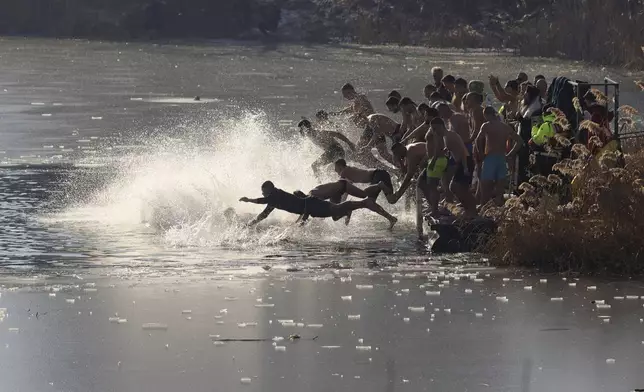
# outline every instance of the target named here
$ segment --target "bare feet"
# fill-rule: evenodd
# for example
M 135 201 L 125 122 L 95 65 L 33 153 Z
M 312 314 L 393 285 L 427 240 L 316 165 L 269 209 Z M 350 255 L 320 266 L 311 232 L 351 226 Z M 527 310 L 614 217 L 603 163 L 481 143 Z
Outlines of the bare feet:
M 393 228 L 398 221 L 398 219 L 394 217 L 393 217 L 389 220 L 390 224 L 389 230 L 392 231 L 393 229 Z
M 348 226 L 350 222 L 351 216 L 352 214 L 350 213 L 346 216 L 345 221 L 345 225 L 347 225 Z

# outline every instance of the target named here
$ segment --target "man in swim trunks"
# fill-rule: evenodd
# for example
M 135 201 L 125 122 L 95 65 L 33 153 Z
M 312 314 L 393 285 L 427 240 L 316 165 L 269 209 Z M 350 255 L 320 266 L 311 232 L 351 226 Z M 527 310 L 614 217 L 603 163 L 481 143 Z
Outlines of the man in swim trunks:
M 484 112 L 487 122 L 483 124 L 479 134 L 474 144 L 475 149 L 479 149 L 485 144 L 485 155 L 479 150 L 479 156 L 484 157 L 481 175 L 481 205 L 485 205 L 489 201 L 494 198 L 498 205 L 504 205 L 503 194 L 505 189 L 505 185 L 508 173 L 507 168 L 507 159 L 514 156 L 519 149 L 525 144 L 514 128 L 500 120 L 495 109 L 491 107 L 487 107 Z M 511 150 L 506 155 L 507 141 L 510 139 L 514 140 L 514 144 Z
M 384 184 L 380 187 L 387 197 L 389 195 L 393 192 L 393 185 L 391 177 L 387 171 L 380 169 L 364 169 L 348 166 L 344 159 L 338 159 L 335 163 L 335 170 L 341 179 L 345 179 L 357 184 L 368 184 L 375 185 L 382 182 Z M 379 196 L 380 192 L 379 191 L 369 197 L 375 200 Z
M 262 184 L 262 191 L 263 197 L 257 199 L 241 198 L 239 201 L 256 204 L 266 204 L 266 208 L 249 225 L 254 225 L 263 220 L 275 209 L 281 210 L 294 214 L 300 215 L 299 221 L 305 222 L 309 217 L 329 218 L 327 217 L 342 217 L 356 210 L 365 208 L 384 216 L 388 215 L 372 198 L 368 198 L 358 201 L 350 201 L 336 204 L 314 197 L 299 197 L 275 187 L 272 182 L 267 181 Z M 389 215 L 390 229 L 394 226 L 397 220 L 393 217 Z
M 309 196 L 315 197 L 322 200 L 328 200 L 335 204 L 339 204 L 346 200 L 347 195 L 353 196 L 362 199 L 370 197 L 372 198 L 377 197 L 378 193 L 387 187 L 383 183 L 379 183 L 366 188 L 363 190 L 355 186 L 349 181 L 345 179 L 337 180 L 339 181 L 319 185 L 309 192 Z M 395 221 L 397 219 L 385 212 L 383 215 L 380 210 L 377 213 L 391 221 Z M 351 212 L 346 217 L 345 223 L 348 225 L 351 217 Z M 334 221 L 339 219 L 342 217 L 333 217 Z
M 453 178 L 450 178 L 450 182 L 443 182 L 443 187 L 448 187 L 457 198 L 463 207 L 465 212 L 465 218 L 472 218 L 476 216 L 476 201 L 470 190 L 474 165 L 471 155 L 468 151 L 461 137 L 456 132 L 447 130 L 445 125 L 441 125 L 437 122 L 431 126 L 435 144 L 434 148 L 435 152 L 434 156 L 441 155 L 440 149 L 443 145 L 449 155 L 450 166 L 454 167 Z
M 438 218 L 440 214 L 438 209 L 440 197 L 438 190 L 438 185 L 449 165 L 449 161 L 445 151 L 445 144 L 443 138 L 436 136 L 436 129 L 440 127 L 445 127 L 443 120 L 437 117 L 430 121 L 430 128 L 426 135 L 426 142 L 427 154 L 429 161 L 426 171 L 424 174 L 426 179 L 428 200 L 430 211 L 430 216 L 434 218 Z
M 341 145 L 335 140 L 337 139 L 347 143 L 352 150 L 355 151 L 355 145 L 345 136 L 339 132 L 329 131 L 324 131 L 316 130 L 308 120 L 303 120 L 298 123 L 298 127 L 302 136 L 308 137 L 313 143 L 324 150 L 324 152 L 321 157 L 316 160 L 311 166 L 316 177 L 319 176 L 319 168 L 329 164 L 338 159 L 345 157 L 345 152 Z
M 463 96 L 469 92 L 468 85 L 467 81 L 462 78 L 457 78 L 454 83 L 454 95 L 452 100 L 452 104 L 454 108 L 454 111 L 459 112 L 463 111 Z
M 472 142 L 469 124 L 467 117 L 460 113 L 456 113 L 445 103 L 441 103 L 436 106 L 440 117 L 445 123 L 449 131 L 458 134 L 466 146 L 468 152 L 468 156 L 472 156 Z M 451 191 L 451 184 L 455 173 L 458 167 L 450 157 L 450 164 L 445 172 L 442 182 L 444 189 L 446 200 L 451 202 L 454 196 Z M 474 171 L 474 165 L 469 169 Z
M 483 96 L 478 93 L 468 93 L 465 97 L 465 106 L 470 127 L 470 140 L 476 140 L 482 125 L 486 120 L 483 114 L 483 109 L 482 105 L 483 101 Z M 483 157 L 478 155 L 477 150 L 473 148 L 472 155 L 476 166 L 475 171 L 480 180 L 482 161 Z M 477 201 L 480 197 L 480 190 L 477 185 L 476 193 Z
M 503 105 L 501 112 L 504 119 L 509 120 L 514 119 L 518 112 L 520 97 L 520 86 L 519 82 L 515 80 L 511 80 L 506 83 L 503 89 L 497 76 L 490 75 L 489 80 L 490 86 L 495 96 Z
M 405 176 L 399 190 L 386 197 L 391 204 L 395 204 L 405 193 L 414 179 L 420 171 L 425 169 L 428 161 L 427 156 L 427 150 L 425 141 L 404 146 L 402 143 L 397 143 L 392 146 L 392 151 L 396 160 L 399 161 Z

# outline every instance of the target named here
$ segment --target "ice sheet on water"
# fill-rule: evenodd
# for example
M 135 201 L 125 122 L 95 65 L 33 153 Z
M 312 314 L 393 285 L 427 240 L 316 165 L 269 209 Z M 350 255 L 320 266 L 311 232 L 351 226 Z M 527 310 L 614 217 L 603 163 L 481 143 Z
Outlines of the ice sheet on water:
M 359 351 L 371 351 L 372 349 L 372 347 L 370 346 L 356 346 L 356 350 Z
M 274 349 L 275 351 L 280 352 L 284 352 L 286 351 L 286 347 L 284 346 L 275 346 Z
M 551 297 L 551 302 L 563 302 L 564 299 L 561 297 L 553 297 L 552 299 Z
M 408 310 L 414 313 L 421 313 L 425 312 L 425 307 L 408 307 Z
M 272 308 L 276 305 L 272 304 L 268 304 L 262 303 L 264 304 L 255 304 L 255 307 L 258 308 Z
M 359 290 L 369 290 L 373 289 L 373 285 L 356 285 L 356 288 Z
M 348 315 L 348 320 L 357 321 L 355 320 L 360 320 L 360 315 Z
M 157 323 L 146 323 L 142 325 L 142 329 L 145 330 L 166 330 L 168 329 L 168 325 L 167 324 Z
M 341 297 L 342 301 L 352 301 L 352 296 L 348 295 L 350 296 L 343 296 Z

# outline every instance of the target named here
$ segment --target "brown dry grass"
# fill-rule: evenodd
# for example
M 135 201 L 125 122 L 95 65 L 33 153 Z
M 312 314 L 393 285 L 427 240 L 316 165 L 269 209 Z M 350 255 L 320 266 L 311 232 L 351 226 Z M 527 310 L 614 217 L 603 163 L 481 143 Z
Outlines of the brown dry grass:
M 584 145 L 573 145 L 573 157 L 554 165 L 560 175 L 535 176 L 529 182 L 521 185 L 522 196 L 509 200 L 502 208 L 492 207 L 487 209 L 484 214 L 500 221 L 499 231 L 488 248 L 499 265 L 510 265 L 534 267 L 553 272 L 576 272 L 588 274 L 608 274 L 639 275 L 644 274 L 644 153 L 640 152 L 628 154 L 624 157 L 626 164 L 623 168 L 618 167 L 620 153 L 607 153 L 599 159 L 594 159 Z M 621 114 L 631 116 L 637 115 L 631 108 L 623 108 Z M 566 202 L 560 195 L 568 191 L 572 194 L 572 201 Z M 584 124 L 592 132 L 598 124 Z M 574 187 L 567 180 L 577 176 Z

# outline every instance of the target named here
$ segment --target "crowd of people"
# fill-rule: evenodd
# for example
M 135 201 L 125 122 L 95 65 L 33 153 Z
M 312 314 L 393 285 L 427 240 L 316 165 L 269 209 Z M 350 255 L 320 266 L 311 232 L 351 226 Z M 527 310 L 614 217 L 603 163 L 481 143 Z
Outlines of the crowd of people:
M 367 208 L 387 219 L 393 228 L 397 220 L 375 201 L 382 192 L 390 204 L 396 204 L 414 183 L 428 203 L 430 219 L 439 220 L 447 211 L 440 207 L 442 201 L 463 207 L 461 219 L 469 220 L 477 217 L 479 209 L 488 203 L 503 205 L 509 179 L 514 177 L 518 184 L 527 180 L 530 152 L 549 144 L 562 129 L 556 125 L 550 101 L 556 100 L 557 86 L 549 89 L 545 76 L 537 75 L 531 83 L 523 71 L 502 86 L 498 77 L 489 76 L 488 87 L 502 106 L 497 110 L 486 95 L 484 82 L 467 80 L 444 74 L 442 68 L 432 68 L 433 82 L 423 88 L 424 103 L 418 103 L 394 90 L 384 99 L 389 114 L 376 113 L 369 99 L 348 83 L 342 87 L 342 95 L 351 105 L 338 112 L 318 111 L 315 123 L 304 119 L 298 123 L 299 132 L 324 151 L 312 165 L 313 174 L 319 176 L 321 170 L 332 165 L 338 177 L 337 181 L 320 185 L 306 194 L 300 191 L 289 193 L 277 188 L 270 180 L 261 185 L 263 197 L 257 199 L 241 198 L 242 202 L 265 204 L 266 208 L 251 224 L 257 224 L 276 209 L 299 215 L 302 223 L 310 217 L 332 217 L 335 221 L 345 217 L 348 225 L 352 211 Z M 351 122 L 363 131 L 360 138 L 354 143 L 334 125 L 333 118 L 340 115 L 349 116 Z M 589 90 L 583 97 L 588 116 L 595 116 L 592 111 L 594 97 Z M 344 201 L 348 195 L 361 199 L 357 201 Z M 397 190 L 392 179 L 392 174 L 399 179 Z M 349 156 L 342 142 L 353 152 Z M 358 188 L 356 184 L 369 185 L 364 189 Z M 357 166 L 347 162 L 350 156 Z M 593 117 L 593 121 L 607 121 Z

